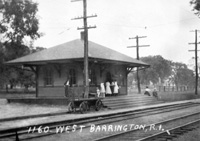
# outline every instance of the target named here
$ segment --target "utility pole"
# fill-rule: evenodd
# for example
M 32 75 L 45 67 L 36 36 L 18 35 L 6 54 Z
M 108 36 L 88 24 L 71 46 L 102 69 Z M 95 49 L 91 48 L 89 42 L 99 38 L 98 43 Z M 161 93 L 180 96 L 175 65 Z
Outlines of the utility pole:
M 195 50 L 188 50 L 191 51 L 195 51 L 195 70 L 196 74 L 195 85 L 195 93 L 197 96 L 198 92 L 198 58 L 197 51 L 198 53 L 197 46 L 199 43 L 197 41 L 197 32 L 200 30 L 194 30 L 196 31 L 192 31 L 190 32 L 195 32 L 195 43 L 189 43 L 189 45 L 194 44 L 195 44 Z
M 84 27 L 82 28 L 76 28 L 79 30 L 84 29 L 84 98 L 88 98 L 89 92 L 89 76 L 88 65 L 89 67 L 88 58 L 88 29 L 91 28 L 96 28 L 96 26 L 89 26 L 88 28 L 87 23 L 87 18 L 97 17 L 97 15 L 95 15 L 87 16 L 87 0 L 82 0 L 83 1 L 83 17 L 78 17 L 71 20 L 83 19 L 83 23 Z M 74 1 L 71 2 L 82 1 L 80 0 L 74 0 Z
M 151 45 L 139 45 L 139 38 L 145 38 L 148 36 L 139 36 L 141 37 L 137 36 L 136 37 L 130 38 L 128 39 L 136 39 L 136 46 L 129 46 L 126 48 L 132 48 L 136 47 L 136 52 L 137 60 L 141 59 L 139 57 L 139 47 L 148 47 Z M 141 92 L 140 82 L 139 73 L 139 67 L 137 67 L 137 79 L 138 91 L 139 95 Z

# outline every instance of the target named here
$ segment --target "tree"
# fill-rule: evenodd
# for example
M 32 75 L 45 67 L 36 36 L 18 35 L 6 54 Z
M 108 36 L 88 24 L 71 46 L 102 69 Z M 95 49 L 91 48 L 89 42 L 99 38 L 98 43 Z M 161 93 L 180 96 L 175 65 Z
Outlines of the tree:
M 200 16 L 200 0 L 191 0 L 190 3 L 193 7 L 193 11 L 194 10 L 196 15 Z
M 39 21 L 36 15 L 38 8 L 37 9 L 38 4 L 36 3 L 34 3 L 30 0 L 1 0 L 2 5 L 0 8 L 0 13 L 2 14 L 3 18 L 0 22 L 0 34 L 1 32 L 4 36 L 4 41 L 12 43 L 12 42 L 16 43 L 20 43 L 23 44 L 23 40 L 25 37 L 29 37 L 32 39 L 37 39 L 42 34 L 38 33 L 39 28 L 38 23 L 39 25 Z
M 34 3 L 30 0 L 0 0 L 2 4 L 1 3 L 0 10 L 0 14 L 2 14 L 2 19 L 0 22 L 0 34 L 1 32 L 3 38 L 2 42 L 5 47 L 5 52 L 6 56 L 5 61 L 13 59 L 29 54 L 29 49 L 24 43 L 24 39 L 31 38 L 29 39 L 34 40 L 38 38 L 42 35 L 38 30 L 39 30 L 39 21 L 36 15 L 38 8 L 37 9 L 38 4 Z
M 141 84 L 148 85 L 149 85 L 151 81 L 154 85 L 157 84 L 159 83 L 157 82 L 162 82 L 160 83 L 166 82 L 170 85 L 174 85 L 178 86 L 182 85 L 189 86 L 194 86 L 195 82 L 194 75 L 194 71 L 188 68 L 186 64 L 172 61 L 164 59 L 162 56 L 158 55 L 156 56 L 152 56 L 142 57 L 141 60 L 149 64 L 150 66 L 150 67 L 144 70 L 140 70 L 139 75 L 140 73 L 140 76 Z M 129 85 L 132 85 L 132 81 L 133 83 L 135 78 L 135 75 L 132 71 L 130 76 L 129 74 L 129 80 L 130 78 Z
M 31 53 L 33 53 L 44 50 L 45 49 L 47 48 L 41 47 L 35 47 L 37 48 L 32 48 L 31 51 Z
M 164 59 L 162 56 L 159 55 L 155 56 L 150 56 L 141 58 L 141 60 L 149 64 L 150 66 L 151 67 L 143 71 L 140 71 L 141 84 L 142 83 L 147 85 L 147 83 L 148 85 L 150 81 L 154 83 L 158 83 L 159 79 L 161 79 L 162 83 L 164 79 L 168 78 L 169 75 L 170 77 L 171 72 L 171 68 L 170 61 Z
M 188 69 L 187 65 L 183 63 L 175 62 L 170 61 L 163 58 L 162 56 L 158 55 L 156 56 L 150 56 L 141 58 L 141 60 L 149 64 L 150 64 L 150 68 L 147 69 L 143 71 L 140 71 L 140 73 L 141 83 L 147 85 L 151 82 L 156 85 L 159 81 L 160 78 L 161 82 L 162 84 L 165 80 L 166 81 L 170 84 L 175 84 L 176 86 L 183 85 L 191 86 L 194 85 L 194 75 L 193 70 Z
M 25 40 L 31 40 L 31 41 L 35 40 L 40 37 L 41 37 L 42 34 L 38 32 L 39 28 L 39 20 L 36 14 L 38 10 L 37 5 L 38 7 L 38 4 L 33 2 L 30 0 L 0 0 L 0 17 L 2 17 L 0 20 L 0 37 L 1 35 L 0 53 L 1 57 L 0 58 L 0 70 L 1 72 L 0 79 L 5 83 L 9 82 L 12 83 L 19 81 L 17 79 L 21 78 L 24 76 L 20 74 L 19 69 L 11 68 L 2 64 L 6 61 L 14 59 L 31 53 L 35 51 L 34 50 L 29 48 L 25 43 Z M 32 74 L 30 74 L 30 77 L 32 77 Z M 25 78 L 26 76 L 24 75 Z M 6 78 L 7 80 L 4 79 Z
M 188 69 L 187 65 L 182 63 L 174 62 L 172 64 L 172 75 L 171 75 L 174 82 L 176 86 L 183 85 L 191 86 L 194 85 L 194 74 L 192 70 Z

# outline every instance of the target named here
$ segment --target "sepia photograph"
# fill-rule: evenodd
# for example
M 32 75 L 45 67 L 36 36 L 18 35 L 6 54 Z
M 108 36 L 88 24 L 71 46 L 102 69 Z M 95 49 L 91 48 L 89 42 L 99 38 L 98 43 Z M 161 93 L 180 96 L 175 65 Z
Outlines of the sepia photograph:
M 200 41 L 200 0 L 0 0 L 0 141 L 200 141 L 200 65 L 199 61 Z

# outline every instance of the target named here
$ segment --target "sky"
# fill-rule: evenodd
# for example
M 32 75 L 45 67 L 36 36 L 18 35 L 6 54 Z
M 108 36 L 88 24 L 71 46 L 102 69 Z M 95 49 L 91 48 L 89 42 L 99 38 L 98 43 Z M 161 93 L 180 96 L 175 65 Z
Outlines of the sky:
M 187 44 L 195 41 L 195 33 L 191 31 L 200 29 L 200 19 L 195 15 L 189 2 L 191 0 L 87 0 L 87 14 L 88 16 L 96 14 L 98 16 L 93 18 L 88 18 L 88 25 L 92 26 L 96 25 L 96 28 L 90 29 L 88 34 L 89 40 L 97 43 L 125 54 L 134 58 L 136 58 L 136 48 L 126 48 L 129 46 L 136 46 L 136 39 L 128 39 L 137 36 L 148 36 L 145 38 L 139 38 L 139 45 L 150 45 L 150 47 L 140 47 L 139 52 L 140 57 L 152 55 L 161 55 L 166 59 L 175 62 L 181 62 L 186 64 L 193 63 L 194 52 L 190 52 L 187 50 L 193 50 L 195 46 Z M 72 20 L 73 18 L 83 16 L 83 1 L 72 2 L 69 0 L 35 0 L 38 4 L 38 14 L 40 25 L 40 32 L 45 34 L 34 42 L 34 46 L 38 46 L 47 48 L 51 47 L 76 39 L 80 38 L 80 34 L 81 30 L 77 30 L 77 27 L 83 27 L 83 20 Z M 198 40 L 200 36 L 200 31 L 199 33 Z

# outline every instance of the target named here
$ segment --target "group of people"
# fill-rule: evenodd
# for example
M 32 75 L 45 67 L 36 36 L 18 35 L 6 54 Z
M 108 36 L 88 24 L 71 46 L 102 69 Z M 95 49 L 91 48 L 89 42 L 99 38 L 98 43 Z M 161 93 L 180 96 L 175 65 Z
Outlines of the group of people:
M 111 84 L 108 80 L 105 84 L 104 86 L 104 83 L 101 83 L 100 86 L 100 94 L 104 95 L 102 96 L 105 97 L 105 95 L 111 96 L 116 95 L 119 93 L 119 87 L 117 83 L 117 81 L 113 81 Z M 98 92 L 98 87 L 97 90 Z
M 111 84 L 108 80 L 104 85 L 104 83 L 100 83 L 100 90 L 98 86 L 96 92 L 98 97 L 100 97 L 101 94 L 101 97 L 105 97 L 105 95 L 109 96 L 113 96 L 118 94 L 119 92 L 119 87 L 116 80 L 114 80 Z M 70 80 L 69 78 L 67 81 L 66 80 L 64 84 L 65 90 L 65 96 L 67 97 L 69 92 L 67 91 L 69 91 L 69 87 L 71 87 Z
M 144 93 L 144 94 L 150 96 L 151 96 L 150 91 L 151 93 L 151 91 L 147 85 Z M 154 88 L 152 93 L 152 96 L 156 97 L 157 99 L 158 97 L 158 96 L 156 88 Z

